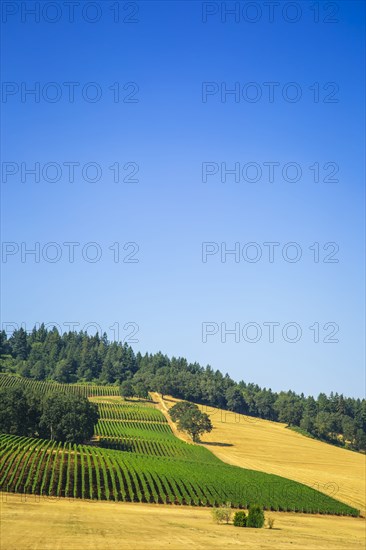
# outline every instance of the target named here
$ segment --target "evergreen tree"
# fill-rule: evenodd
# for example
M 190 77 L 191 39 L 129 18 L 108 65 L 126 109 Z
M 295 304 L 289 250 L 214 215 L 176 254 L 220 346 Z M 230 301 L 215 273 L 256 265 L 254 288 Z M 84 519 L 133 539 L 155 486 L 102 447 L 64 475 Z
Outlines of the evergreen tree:
M 10 342 L 12 353 L 16 359 L 26 360 L 28 356 L 29 348 L 27 340 L 27 335 L 24 329 L 20 328 L 19 330 L 14 331 L 10 339 Z

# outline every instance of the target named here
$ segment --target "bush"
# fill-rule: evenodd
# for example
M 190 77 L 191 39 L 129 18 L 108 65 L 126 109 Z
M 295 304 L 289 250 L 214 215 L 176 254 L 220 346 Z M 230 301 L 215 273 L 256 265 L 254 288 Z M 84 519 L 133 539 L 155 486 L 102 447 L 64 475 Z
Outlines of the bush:
M 225 522 L 228 524 L 230 521 L 232 514 L 231 503 L 227 503 L 217 508 L 215 507 L 213 508 L 212 513 L 213 518 L 216 523 L 221 523 Z
M 242 527 L 246 527 L 247 523 L 247 517 L 244 511 L 239 511 L 235 513 L 234 520 L 233 522 L 234 526 Z
M 249 507 L 249 510 L 246 525 L 247 527 L 258 528 L 262 528 L 264 524 L 265 519 L 263 510 L 261 506 L 254 504 Z
M 267 521 L 269 530 L 270 529 L 272 529 L 274 524 L 274 520 L 275 522 L 274 518 L 268 518 Z

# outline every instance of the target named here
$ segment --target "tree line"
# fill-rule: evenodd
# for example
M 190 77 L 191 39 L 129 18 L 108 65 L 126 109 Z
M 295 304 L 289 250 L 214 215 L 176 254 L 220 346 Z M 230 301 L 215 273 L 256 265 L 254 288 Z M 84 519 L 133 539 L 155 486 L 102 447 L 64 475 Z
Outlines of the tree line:
M 78 444 L 89 441 L 93 435 L 95 426 L 99 417 L 97 405 L 89 402 L 87 398 L 69 393 L 53 391 L 43 395 L 39 391 L 29 387 L 16 386 L 0 388 L 0 432 L 22 436 L 37 437 L 65 442 Z
M 68 332 L 60 335 L 56 328 L 48 330 L 42 325 L 28 333 L 22 329 L 17 330 L 8 338 L 4 331 L 0 333 L 1 370 L 40 380 L 55 380 L 62 383 L 83 382 L 94 382 L 98 384 L 119 384 L 124 395 L 133 394 L 143 396 L 149 391 L 156 391 L 189 401 L 265 419 L 283 422 L 296 429 L 317 438 L 356 450 L 366 450 L 366 399 L 357 399 L 334 393 L 320 393 L 317 398 L 289 391 L 274 392 L 269 388 L 262 388 L 256 384 L 243 381 L 236 382 L 229 375 L 197 363 L 190 363 L 183 357 L 169 357 L 160 352 L 153 354 L 136 354 L 128 344 L 108 340 L 107 335 L 89 335 L 85 332 Z

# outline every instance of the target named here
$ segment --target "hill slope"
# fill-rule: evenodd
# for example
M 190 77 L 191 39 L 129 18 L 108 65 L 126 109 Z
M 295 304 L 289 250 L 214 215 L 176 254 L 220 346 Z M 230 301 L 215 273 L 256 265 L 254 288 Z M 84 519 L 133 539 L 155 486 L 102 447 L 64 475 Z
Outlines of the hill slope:
M 203 437 L 203 444 L 219 458 L 229 464 L 282 476 L 304 483 L 361 510 L 362 516 L 366 512 L 366 459 L 365 455 L 340 448 L 303 436 L 290 430 L 283 424 L 232 413 L 223 410 L 201 406 L 201 409 L 209 414 L 215 430 Z M 168 408 L 178 400 L 171 398 L 163 398 Z
M 242 468 L 225 463 L 203 446 L 189 444 L 176 438 L 167 417 L 154 407 L 152 402 L 123 401 L 115 397 L 96 397 L 94 392 L 85 387 L 87 395 L 94 395 L 91 399 L 97 401 L 100 416 L 91 445 L 62 444 L 50 440 L 4 434 L 0 436 L 0 488 L 5 491 L 60 497 L 106 500 L 205 505 L 216 505 L 229 501 L 233 506 L 246 508 L 251 503 L 256 502 L 268 510 L 355 515 L 359 514 L 358 510 L 294 480 L 249 468 Z M 24 379 L 18 383 L 37 387 L 37 382 Z

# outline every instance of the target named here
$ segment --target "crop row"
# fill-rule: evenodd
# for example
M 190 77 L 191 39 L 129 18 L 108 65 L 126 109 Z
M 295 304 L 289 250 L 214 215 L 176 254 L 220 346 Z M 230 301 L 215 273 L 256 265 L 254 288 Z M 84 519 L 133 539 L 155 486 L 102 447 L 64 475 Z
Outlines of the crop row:
M 163 437 L 169 436 L 175 440 L 176 440 L 169 425 L 160 423 L 116 420 L 108 420 L 100 419 L 95 428 L 95 435 L 100 436 L 120 436 L 131 435 L 136 437 L 151 438 L 155 438 L 159 436 Z
M 359 511 L 309 487 L 281 477 L 219 463 L 210 463 L 140 455 L 81 445 L 62 444 L 50 441 L 6 435 L 1 435 L 0 440 L 1 457 L 0 470 L 0 490 L 50 496 L 163 503 L 199 505 L 218 505 L 229 500 L 235 507 L 246 507 L 252 502 L 258 502 L 266 509 L 350 515 L 358 516 Z
M 103 396 L 119 396 L 119 390 L 118 386 L 107 386 L 88 384 L 61 384 L 54 381 L 39 381 L 32 379 L 19 377 L 14 375 L 10 375 L 5 373 L 0 373 L 0 387 L 14 387 L 20 384 L 42 392 L 43 393 L 56 390 L 58 391 L 69 392 L 86 397 Z
M 139 437 L 116 437 L 104 436 L 99 438 L 98 442 L 101 447 L 140 454 L 145 454 L 151 456 L 173 457 L 175 458 L 193 460 L 197 459 L 196 453 L 189 448 L 195 446 L 182 443 L 182 445 L 169 441 L 156 439 L 150 440 L 146 440 Z
M 150 407 L 142 405 L 118 404 L 97 403 L 100 417 L 106 419 L 119 419 L 124 420 L 147 421 L 151 421 L 163 423 L 167 423 L 167 420 L 160 410 Z

